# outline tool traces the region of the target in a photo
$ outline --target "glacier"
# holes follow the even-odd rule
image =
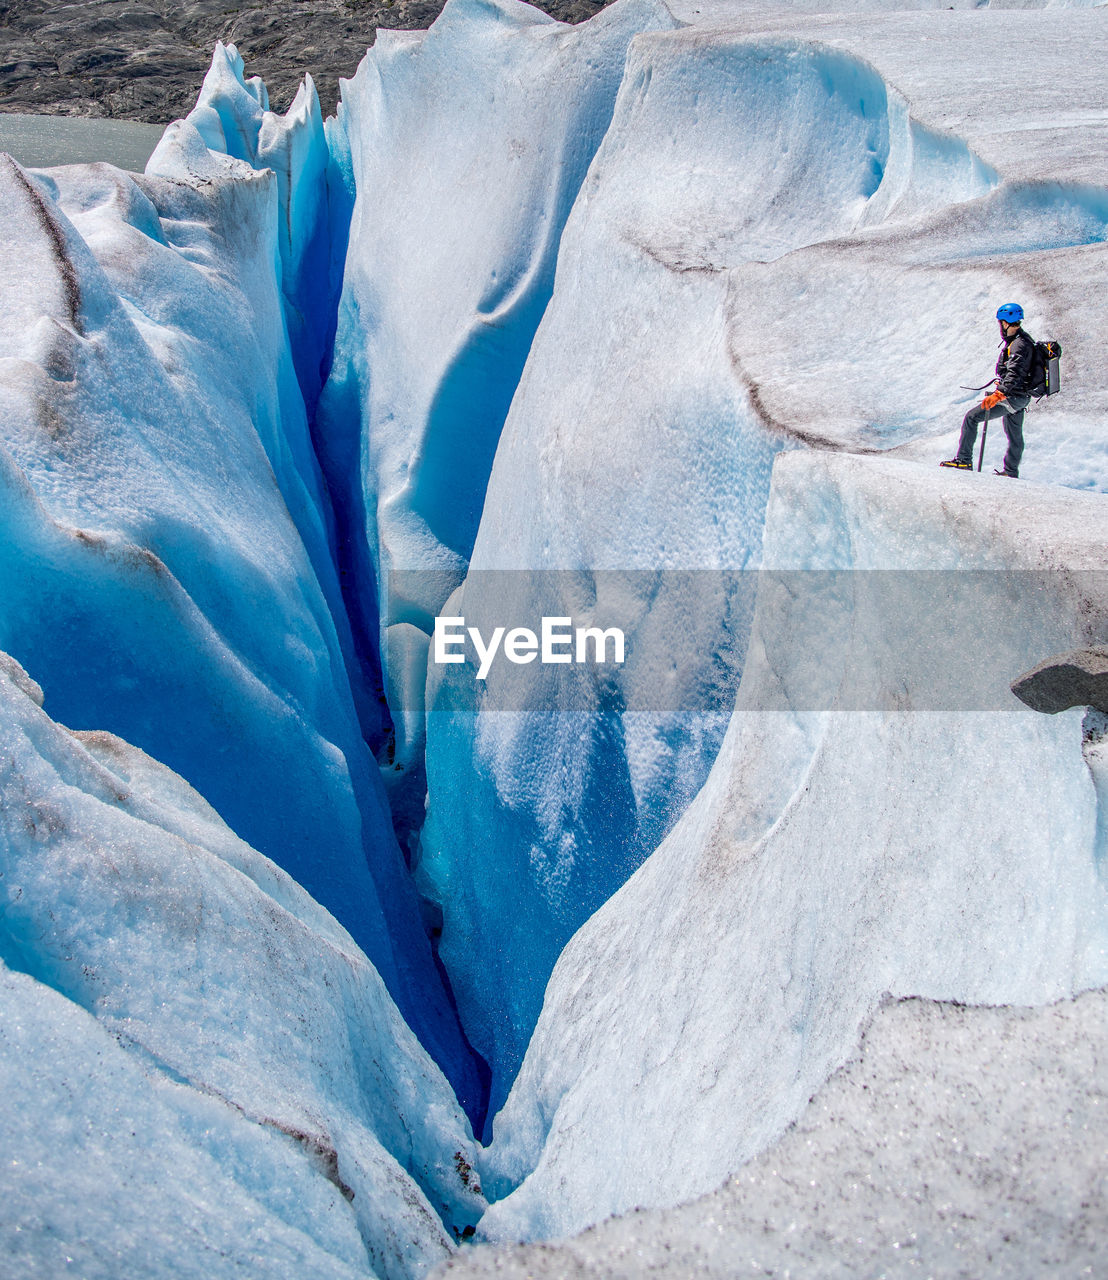
[[[650,437],[627,385],[662,405],[674,377],[648,385],[689,324],[642,326],[666,345],[629,367],[605,429],[561,453],[572,412],[523,418],[516,461],[509,418],[474,556],[518,553],[532,527],[545,550],[560,528],[575,549],[595,527],[598,556],[633,557],[636,537],[661,532],[654,553],[689,545],[694,564],[735,564],[750,545],[763,572],[735,714],[711,775],[691,807],[635,876],[585,920],[558,958],[526,1056],[485,1156],[485,1186],[496,1199],[480,1229],[491,1240],[561,1237],[633,1206],[671,1204],[709,1189],[781,1134],[822,1079],[844,1059],[883,991],[978,1003],[1035,1004],[1103,984],[1106,943],[1099,807],[1079,723],[1034,725],[1008,702],[1006,682],[1077,635],[1104,637],[1104,389],[1092,378],[1082,396],[1080,470],[1052,452],[1055,405],[1028,419],[1045,478],[1095,492],[968,490],[934,467],[949,451],[952,354],[980,345],[968,327],[996,295],[1025,297],[1032,333],[1053,322],[1072,336],[1078,381],[1082,332],[1104,334],[1095,299],[1103,281],[1104,197],[1074,133],[1045,126],[1042,81],[1003,111],[961,97],[958,137],[950,137],[950,100],[984,47],[1016,56],[1033,15],[956,15],[945,29],[920,14],[843,19],[734,19],[726,29],[643,36],[629,61],[655,55],[646,97],[684,56],[699,69],[703,47],[763,50],[775,24],[780,59],[839,68],[821,84],[873,85],[867,66],[901,88],[913,118],[893,129],[911,164],[889,147],[882,173],[902,199],[829,200],[845,220],[809,244],[803,191],[771,204],[802,236],[785,244],[729,242],[716,209],[740,183],[728,182],[717,128],[709,164],[684,163],[699,181],[625,182],[644,230],[618,205],[607,235],[620,254],[639,246],[639,280],[661,265],[643,312],[667,291],[716,290],[716,319],[697,352],[724,342],[731,359],[725,385],[767,440],[764,488],[745,508],[750,540],[729,542],[731,561],[696,540],[716,526],[691,518],[688,539],[663,537],[695,507],[695,497],[652,503],[652,523],[633,506],[666,443]],[[576,353],[557,329],[558,286],[512,414],[550,335],[557,376],[540,381],[544,402],[567,386],[609,385],[580,372],[606,314],[600,302],[565,293],[589,336]],[[513,815],[537,790],[529,761],[542,748],[490,724],[475,751]],[[890,573],[915,621],[890,637],[870,619],[856,579],[867,571]],[[1052,51],[1053,71],[1081,65],[1080,42],[1102,32],[1102,17],[1070,16]],[[565,238],[568,265],[577,226],[605,214],[605,143]],[[949,593],[986,581],[952,636],[937,570]],[[626,499],[600,498],[589,521],[584,477],[621,475]],[[662,111],[652,161],[696,133]],[[706,87],[685,69],[675,84],[705,113]],[[573,497],[545,523],[527,523],[526,511],[552,508],[562,485]],[[935,653],[930,666],[904,663],[898,640]],[[799,593],[773,569],[825,574]],[[767,146],[768,172],[754,194],[771,193],[779,155]],[[822,208],[823,168],[806,184],[814,211]],[[1023,856],[1042,859],[1022,883],[1015,869]],[[821,601],[820,591],[859,593],[858,601]],[[743,478],[749,484],[757,453],[745,448]],[[675,642],[682,672],[696,661]],[[492,505],[502,465],[505,499]],[[865,671],[862,702],[850,683]],[[605,453],[588,471],[590,446]]]
[[[620,611],[632,645],[660,629],[680,688],[664,716],[639,711],[636,688],[674,678],[656,662],[635,663],[619,684],[617,711],[540,713],[560,705],[556,690],[531,696],[535,714],[504,728],[513,704],[491,691],[475,717],[457,715],[457,694],[431,673],[427,753],[430,800],[419,869],[444,913],[442,951],[470,1038],[493,1066],[493,1106],[517,1070],[541,1004],[547,974],[568,939],[651,852],[702,784],[726,727],[726,695],[742,657],[751,606],[739,571],[757,568],[773,459],[803,430],[780,431],[744,366],[742,302],[730,270],[783,257],[811,243],[926,211],[941,188],[945,202],[983,195],[996,178],[967,148],[939,150],[873,70],[848,54],[796,42],[767,43],[658,33],[635,39],[612,121],[563,236],[555,288],[504,429],[465,588],[450,612],[479,617],[573,614],[614,587],[595,581],[596,570],[663,570],[619,584],[636,602]],[[834,137],[827,164],[813,162],[824,129]],[[489,570],[531,570],[508,585]],[[487,849],[497,849],[495,877],[482,869]],[[484,789],[478,804],[463,807],[461,792]]]
[[[401,843],[414,854],[424,814],[422,682],[408,673],[426,667],[426,640],[435,616],[466,571],[503,422],[552,288],[562,230],[595,151],[608,126],[630,39],[639,30],[674,25],[668,10],[654,0],[630,0],[604,11],[584,27],[569,27],[516,0],[451,3],[427,33],[383,32],[345,90],[330,140],[350,188],[354,198],[333,362],[316,417],[320,456],[344,540],[340,544],[354,624],[380,658],[390,706],[396,709],[385,774]]]
[[[1047,1003],[1108,982],[1108,886],[1098,844],[1099,806],[1078,710],[1049,718],[1003,705],[1007,680],[1088,628],[1102,638],[1108,603],[1100,497],[1031,486],[1015,508],[1004,492],[973,493],[911,462],[802,451],[778,460],[767,515],[763,579],[735,713],[707,784],[658,850],[576,934],[558,959],[526,1057],[485,1156],[485,1183],[495,1198],[481,1228],[494,1241],[563,1236],[635,1206],[663,1206],[710,1190],[781,1135],[824,1079],[849,1055],[861,1025],[886,993],[987,1005]],[[960,624],[921,666],[905,660],[903,641],[927,649],[931,634],[967,610],[979,629]],[[966,668],[940,701],[926,699],[930,661],[940,668],[954,659]],[[879,612],[857,579],[888,574],[892,599]],[[994,696],[955,701],[970,676],[994,683]],[[813,572],[805,590],[769,569]],[[914,614],[903,632],[888,626],[890,613]],[[965,573],[971,593],[950,606]],[[1043,539],[1023,548],[1027,527]]]
[[[661,1244],[726,1212],[743,1250],[779,1167],[817,1176],[818,1098],[841,1098],[862,1038],[930,1036],[967,1062],[975,1035],[1034,1035],[1076,1063],[1073,1026],[1095,1026],[1108,967],[1105,723],[1092,711],[1041,717],[1013,700],[1008,682],[1052,653],[1108,641],[1108,393],[1098,376],[1107,236],[1102,11],[1052,8],[1046,45],[1043,12],[870,2],[838,14],[710,1],[622,0],[575,28],[511,0],[452,0],[428,32],[382,33],[325,122],[310,76],[283,117],[232,47],[217,46],[194,111],[168,128],[142,176],[98,164],[32,170],[0,157],[4,305],[0,326],[0,883],[6,1150],[4,1246],[27,1274],[53,1275],[69,1257],[89,1274],[270,1274],[423,1276],[473,1234],[492,1242],[560,1238],[642,1205]],[[1065,394],[1030,411],[1023,481],[942,473],[973,383],[992,369],[995,304],[1019,297],[1034,335],[1063,341]],[[611,669],[438,667],[428,653],[435,617],[461,615],[484,631],[555,615],[626,630],[629,661]],[[841,1233],[885,1207],[775,1200]],[[947,1110],[983,1147],[1027,1149],[1037,1135]],[[955,1177],[974,1224],[957,1247],[980,1259],[999,1228]],[[983,57],[1025,69],[1018,97],[979,77]],[[1083,1259],[1064,1197],[1046,1234]],[[859,1120],[889,1143],[897,1118],[879,1106]],[[1073,1169],[1085,1169],[1098,1130],[1074,1136]],[[888,1074],[893,1094],[915,1051],[897,1047]],[[604,1228],[617,1249],[638,1230],[633,1217]],[[788,1266],[788,1242],[768,1241],[765,1265]],[[933,1146],[922,1158],[938,1183],[950,1171]],[[452,1269],[502,1265],[481,1250]],[[947,1080],[938,1049],[919,1072]]]
[[[1042,107],[1030,94],[1007,134],[991,114],[964,139],[949,132],[947,61],[969,73],[981,44],[962,24],[940,36],[932,19],[909,13],[877,22],[816,20],[812,34],[764,32],[760,15],[740,30],[649,32],[634,40],[612,121],[563,234],[554,289],[500,439],[467,580],[446,610],[489,629],[495,619],[614,611],[640,655],[604,694],[617,705],[608,713],[554,675],[535,674],[528,706],[490,680],[477,708],[471,671],[431,668],[427,689],[428,814],[419,850],[421,884],[443,913],[441,949],[470,1039],[491,1064],[493,1111],[516,1073],[543,1001],[548,973],[567,941],[655,848],[703,784],[723,737],[735,671],[742,666],[751,609],[745,572],[758,569],[774,459],[805,444],[824,450],[929,450],[941,414],[951,414],[951,357],[961,349],[988,357],[987,297],[1024,290],[1031,327],[1069,315],[1095,325],[1090,279],[1103,279],[1104,188],[1090,188],[1089,161],[1042,137],[1038,171],[1013,162],[1008,139],[1035,137]],[[1079,465],[1103,477],[1103,416],[1093,395],[1071,430],[1096,443]],[[1029,23],[987,17],[990,39],[1016,50]],[[1064,278],[1046,256],[1068,244],[1090,263]],[[942,55],[906,74],[922,31]],[[1041,443],[1051,478],[1079,484]],[[676,685],[665,708],[642,707],[665,682]],[[1027,283],[1042,274],[1051,303],[1036,301]],[[838,317],[865,318],[848,337]],[[1016,223],[1025,243],[1005,243]]]

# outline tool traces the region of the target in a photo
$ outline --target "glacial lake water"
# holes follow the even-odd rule
[[[127,121],[13,113],[0,113],[0,151],[6,151],[25,167],[40,167],[79,162],[106,161],[128,171],[141,172],[164,131],[164,127]]]

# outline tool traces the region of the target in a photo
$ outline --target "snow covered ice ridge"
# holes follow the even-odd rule
[[[670,680],[687,689],[691,707],[720,681],[717,654],[744,654],[750,612],[720,577],[713,601],[676,571],[758,567],[774,464],[782,450],[900,451],[933,465],[949,455],[961,410],[950,407],[954,368],[992,366],[995,298],[1023,296],[1032,332],[1053,324],[1073,351],[1075,421],[1051,409],[1049,431],[1028,431],[1027,473],[1105,491],[1107,395],[1093,368],[1108,333],[1097,293],[1104,283],[1104,187],[1090,182],[1094,162],[1053,133],[1041,133],[1041,91],[1026,85],[1019,101],[979,107],[966,91],[983,48],[1017,51],[1031,31],[1028,15],[960,14],[954,27],[918,13],[801,21],[739,14],[727,29],[654,31],[634,38],[612,117],[561,237],[554,287],[499,439],[466,582],[442,610],[488,629],[503,618],[586,613],[602,606],[602,570],[650,570],[623,610],[630,658],[614,687],[632,705],[639,686]],[[725,733],[729,710],[665,717],[558,712],[563,684],[537,681],[530,712],[492,684],[476,716],[465,714],[467,672],[432,668],[426,687],[429,803],[417,871],[444,913],[441,950],[470,1039],[492,1066],[494,1111],[516,1074],[547,992],[547,977],[568,940],[658,846],[704,783]],[[1083,15],[1042,76],[1079,59],[1080,41],[1103,35],[1103,14]],[[636,664],[637,642],[660,630],[674,638],[670,669]],[[1103,103],[1103,85],[1085,82],[1092,102]],[[862,568],[847,555],[825,567]],[[978,567],[958,558],[927,567]],[[538,1156],[533,1147],[504,1185]],[[926,38],[931,56],[921,64],[915,52]],[[956,107],[965,136],[950,131]],[[894,536],[909,540],[914,517]]]
[[[707,1192],[772,1146],[856,1045],[860,1029],[887,995],[997,1005],[1060,1001],[1108,982],[1108,775],[1095,722],[995,707],[1011,679],[1051,653],[1108,640],[1108,433],[1105,156],[1104,11],[1051,13],[1051,40],[1027,59],[1042,13],[873,10],[851,15],[623,0],[574,29],[511,0],[453,0],[429,32],[382,34],[324,123],[310,79],[282,118],[231,47],[218,47],[194,112],[170,127],[141,178],[97,164],[30,173],[0,159],[0,234],[6,262],[0,323],[0,720],[4,1083],[7,1091],[4,1241],[29,1274],[53,1275],[75,1247],[88,1274],[238,1273],[417,1276],[445,1258],[466,1226],[493,1240],[561,1236],[636,1205],[669,1206]],[[890,643],[875,645],[858,571],[957,578],[993,576],[970,605],[992,629],[989,696],[958,712],[934,711]],[[958,426],[951,388],[990,368],[996,301],[1020,297],[1033,333],[1063,341],[1067,394],[1031,412],[1022,482],[939,472]],[[428,667],[435,616],[462,616],[488,636],[512,614],[590,620],[612,606],[626,622],[628,660],[585,708],[545,671],[522,708],[496,666],[475,713],[469,666]],[[827,574],[827,600],[793,597],[779,574],[748,602],[727,587],[731,570]],[[1022,68],[1019,99],[979,79],[984,57]],[[804,686],[816,654],[833,699],[814,708]],[[859,713],[845,691],[861,671],[879,704]],[[667,712],[633,710],[663,681],[675,691]],[[640,659],[660,635],[674,638],[667,667]],[[1042,582],[1034,599],[1012,593],[1019,574]]]
[[[788,591],[788,580],[759,595],[735,711],[708,782],[656,852],[578,931],[558,959],[527,1054],[484,1156],[485,1186],[495,1199],[480,1229],[494,1241],[559,1237],[636,1206],[664,1206],[707,1191],[776,1140],[856,1042],[859,1027],[886,993],[991,1005],[1050,1002],[1108,982],[1108,889],[1104,874],[1103,760],[1084,741],[1080,708],[1050,718],[1022,710],[916,710],[899,648],[874,644],[875,630],[842,602],[854,590],[850,574],[827,576],[827,599]],[[1071,635],[1104,634],[1108,603],[1101,496],[1031,485],[1015,506],[998,481],[983,492],[954,486],[937,466],[804,450],[777,460],[762,552],[768,568],[902,570],[901,585],[918,569],[1057,567],[1040,595],[1011,595],[1009,573],[977,574],[970,608],[988,620],[989,672],[1027,670],[1035,654],[1060,652]],[[845,701],[860,668],[884,691],[884,705],[808,710],[813,651],[835,661]],[[904,608],[920,612],[919,637],[927,639],[929,573],[904,592]],[[766,689],[786,700],[774,711]]]

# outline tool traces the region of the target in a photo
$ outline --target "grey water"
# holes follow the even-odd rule
[[[164,131],[163,126],[116,120],[12,113],[0,113],[0,148],[26,167],[44,167],[72,163],[104,161],[131,172],[141,172]]]

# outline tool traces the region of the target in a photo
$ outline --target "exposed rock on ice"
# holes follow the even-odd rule
[[[1086,649],[1053,656],[1045,660],[1013,682],[1012,691],[1024,702],[1035,710],[1052,714],[1077,706],[1088,705],[1101,712],[1108,712],[1108,649]]]
[[[81,0],[60,6],[53,0],[22,0],[5,11],[5,63],[0,69],[0,96],[5,112],[68,112],[67,120],[82,116],[110,117],[113,121],[140,120],[163,126],[167,119],[186,114],[195,103],[196,87],[206,70],[208,52],[216,41],[234,42],[254,72],[264,77],[274,101],[291,102],[308,71],[318,84],[325,110],[333,113],[341,75],[351,74],[375,37],[374,28],[420,28],[428,26],[443,8],[443,0],[311,0],[269,0],[263,8],[253,0],[179,0],[171,6],[137,6],[129,0]],[[563,21],[579,22],[595,13],[604,0],[542,0],[539,7]]]

